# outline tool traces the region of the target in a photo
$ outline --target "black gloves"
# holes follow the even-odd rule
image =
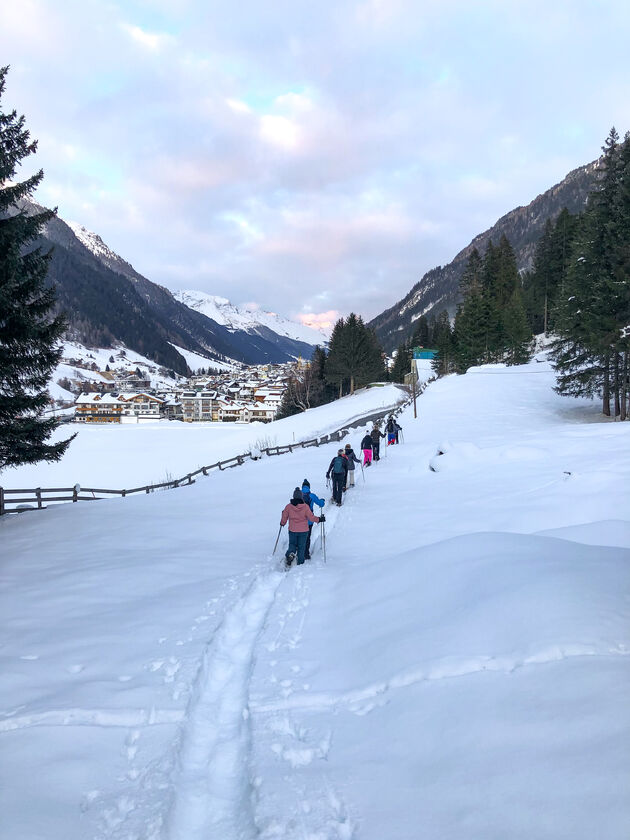
[[[320,523],[322,523],[326,521],[326,518],[324,514],[321,514],[319,518]]]

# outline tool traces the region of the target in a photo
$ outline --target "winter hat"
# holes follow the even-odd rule
[[[293,499],[303,501],[303,496],[302,491],[297,486],[294,490],[293,495]]]
[[[338,455],[342,455],[344,454],[344,450],[343,449],[339,449],[338,451]]]
[[[349,443],[345,445],[345,449],[348,450],[352,449],[351,443],[350,445]]]
[[[305,478],[303,481],[302,485],[303,487],[306,486],[310,488],[310,482]]]

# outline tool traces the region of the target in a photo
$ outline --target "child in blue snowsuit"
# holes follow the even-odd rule
[[[321,508],[323,508],[325,501],[321,499],[312,491],[311,492],[310,484],[307,479],[304,479],[302,487],[302,493],[304,501],[310,508],[312,513],[315,503]],[[311,535],[313,524],[309,522],[309,528],[305,551],[305,559],[310,559],[310,547]]]

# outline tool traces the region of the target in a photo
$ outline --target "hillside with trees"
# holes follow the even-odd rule
[[[490,241],[498,243],[503,235],[510,241],[519,273],[531,270],[538,240],[544,231],[548,220],[555,220],[565,207],[573,215],[585,209],[588,194],[596,184],[599,161],[594,161],[569,173],[561,182],[537,197],[526,206],[517,208],[504,215],[489,229],[475,237],[470,244],[461,250],[449,264],[431,269],[412,288],[405,297],[369,322],[388,353],[409,341],[415,329],[418,319],[424,315],[430,320],[436,318],[445,309],[453,319],[461,298],[460,282],[473,250],[483,255]]]

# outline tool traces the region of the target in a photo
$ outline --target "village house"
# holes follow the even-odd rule
[[[114,387],[117,392],[133,392],[148,391],[151,387],[151,380],[145,376],[140,376],[134,371],[130,372],[126,372],[116,373],[114,381]]]
[[[77,399],[75,403],[75,419],[81,422],[120,423],[123,409],[123,402],[115,396],[111,394],[87,393],[89,394],[82,393]]]
[[[123,407],[121,418],[121,422],[146,422],[160,419],[162,414],[161,410],[164,403],[164,400],[151,394],[141,392],[139,393],[127,393],[119,395],[119,399],[122,401]]]

